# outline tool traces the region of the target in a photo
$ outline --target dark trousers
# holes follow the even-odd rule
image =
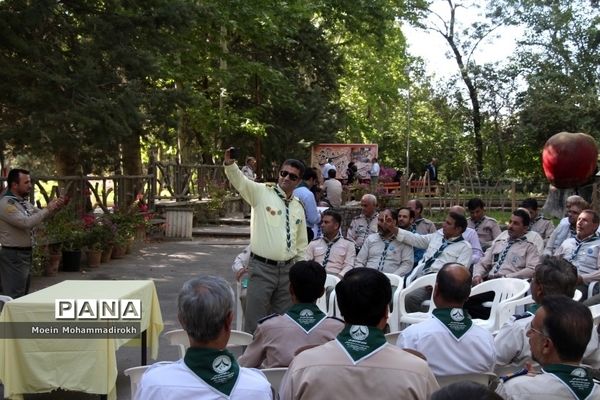
[[[464,307],[468,312],[472,319],[489,319],[490,315],[490,308],[482,306],[484,302],[493,301],[496,292],[490,291],[491,292],[486,292],[476,295],[470,297],[465,304]]]
[[[25,295],[29,292],[31,266],[32,262],[32,250],[24,250],[8,249],[4,247],[0,249],[0,279],[2,287],[2,293],[13,298],[17,298]]]

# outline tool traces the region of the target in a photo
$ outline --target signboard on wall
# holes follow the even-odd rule
[[[331,158],[336,168],[338,179],[347,179],[346,169],[349,163],[353,161],[358,169],[357,175],[359,179],[370,179],[369,172],[371,168],[373,158],[378,157],[378,144],[318,144],[311,147],[311,167],[315,167],[322,170],[324,164],[327,163],[328,158]]]

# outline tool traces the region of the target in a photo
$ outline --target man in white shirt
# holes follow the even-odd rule
[[[135,395],[136,400],[174,400],[198,398],[212,400],[227,398],[232,400],[245,399],[272,400],[271,386],[263,374],[257,370],[240,367],[235,358],[226,348],[231,332],[233,320],[233,292],[227,281],[220,277],[202,276],[186,282],[178,295],[178,318],[190,341],[190,345],[183,359],[171,364],[156,364],[150,367],[142,377]]]
[[[323,183],[322,187],[323,193],[325,197],[326,202],[332,207],[337,208],[341,206],[342,202],[342,195],[343,189],[342,185],[340,181],[336,179],[336,170],[331,168],[328,172],[328,179]]]
[[[423,322],[411,325],[401,332],[396,343],[400,348],[416,350],[425,356],[430,367],[436,377],[472,373],[488,373],[493,371],[496,357],[493,336],[489,331],[474,324],[463,306],[471,291],[471,277],[468,269],[459,264],[448,263],[437,273],[435,286],[433,292],[433,300],[436,306],[431,318]]]
[[[378,162],[377,158],[373,158],[372,163],[372,165],[369,174],[370,172],[370,181],[371,193],[376,193],[376,190],[380,173],[380,166]]]
[[[476,264],[483,257],[483,253],[480,241],[477,232],[473,229],[467,226],[463,234],[464,239],[470,244],[472,249],[472,253],[471,262],[468,267]],[[451,207],[449,211],[455,212],[461,214],[466,217],[466,211],[464,207],[456,205]],[[441,233],[441,229],[437,231]]]
[[[411,282],[419,277],[432,273],[436,273],[445,264],[451,262],[463,265],[468,266],[471,260],[472,252],[470,244],[464,240],[462,234],[466,230],[467,224],[466,218],[462,215],[454,212],[450,212],[443,223],[442,229],[442,233],[437,232],[426,235],[415,234],[404,230],[399,230],[397,236],[398,241],[403,242],[414,247],[425,248],[427,249],[423,257],[410,275],[407,285]],[[406,298],[406,308],[408,312],[413,312],[420,311],[421,303],[430,297],[432,288],[422,288],[411,292]]]
[[[327,161],[326,165],[325,163],[322,169],[322,176],[323,180],[329,179],[327,178],[329,177],[328,173],[330,169],[336,170],[336,168],[333,162],[332,158],[328,158]]]

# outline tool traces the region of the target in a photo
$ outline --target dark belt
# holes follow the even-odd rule
[[[6,246],[2,246],[2,249],[12,250],[19,251],[32,251],[32,247],[20,247]]]
[[[284,261],[278,261],[265,258],[257,255],[253,253],[251,253],[251,258],[255,259],[261,262],[269,265],[278,266],[285,266],[293,262],[294,258]]]

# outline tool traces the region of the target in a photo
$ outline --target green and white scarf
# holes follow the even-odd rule
[[[438,308],[433,310],[433,316],[439,320],[450,332],[458,340],[470,329],[473,323],[465,309],[459,308]]]
[[[186,352],[184,360],[185,365],[189,368],[208,385],[228,398],[231,394],[237,382],[239,376],[240,368],[233,354],[226,350],[220,350],[205,348],[189,348]]]
[[[346,325],[344,329],[339,333],[336,339],[353,363],[354,365],[378,352],[386,345],[386,340],[383,331],[375,327],[360,325]]]
[[[578,366],[573,366],[561,364],[554,364],[543,367],[543,372],[551,374],[559,378],[562,383],[566,385],[576,398],[580,400],[591,399],[590,396],[594,388],[594,382],[586,369]]]
[[[326,316],[315,304],[300,303],[294,305],[284,314],[294,322],[307,334],[317,327],[321,322],[325,320]]]

